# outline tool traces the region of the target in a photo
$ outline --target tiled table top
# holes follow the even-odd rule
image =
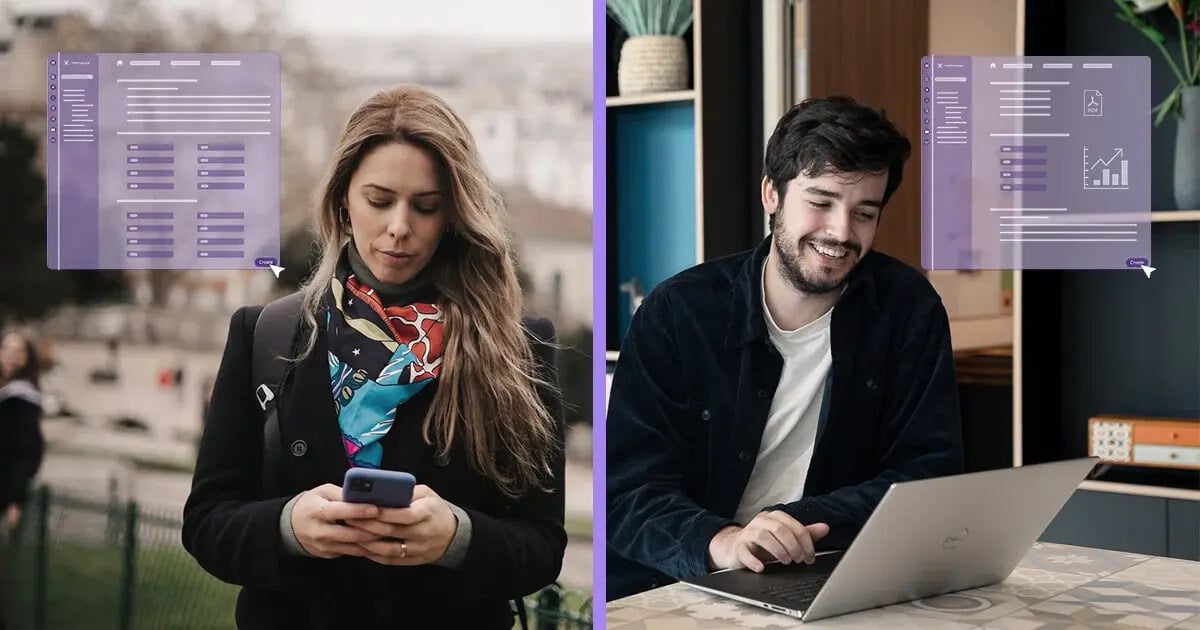
[[[1200,562],[1173,559],[1048,543],[1036,543],[1006,580],[998,584],[805,623],[800,620],[699,591],[682,584],[675,584],[607,603],[606,627],[615,630],[701,630],[724,628],[805,629],[814,627],[867,628],[1050,630],[1094,628],[1180,629],[1200,630]]]

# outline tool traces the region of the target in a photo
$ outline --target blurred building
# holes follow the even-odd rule
[[[445,38],[351,39],[303,35],[299,39],[306,55],[284,54],[282,126],[286,144],[281,160],[281,237],[308,227],[311,196],[349,113],[369,95],[402,82],[420,84],[438,93],[461,114],[474,134],[487,170],[504,191],[522,266],[529,282],[531,311],[553,318],[561,331],[592,325],[592,175],[590,43],[541,45],[492,45],[465,40],[450,42]],[[67,308],[46,324],[75,339],[104,338],[111,333],[142,342],[175,342],[188,347],[219,347],[225,337],[229,313],[238,306],[269,302],[279,286],[267,270],[126,272],[135,303],[104,310],[105,331],[78,329],[81,313]],[[59,50],[86,50],[98,27],[96,7],[45,0],[34,3],[0,0],[0,118],[22,122],[41,146],[45,146],[45,56]],[[179,33],[187,25],[170,23],[163,33]],[[247,45],[233,33],[230,46]],[[318,62],[319,71],[304,65]]]
[[[46,130],[45,103],[46,77],[43,71],[45,55],[54,48],[53,42],[86,24],[87,18],[79,12],[23,9],[0,1],[0,77],[4,77],[0,89],[0,118],[20,123],[37,139],[39,146],[45,146]],[[38,151],[38,165],[44,166],[44,151]]]
[[[593,313],[592,250],[592,215],[565,209],[532,194],[527,188],[513,188],[504,192],[506,208],[513,220],[513,230],[517,244],[521,270],[528,276],[528,309],[533,313],[552,318],[560,332],[591,325]]]

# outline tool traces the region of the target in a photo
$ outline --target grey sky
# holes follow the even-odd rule
[[[566,41],[591,42],[593,0],[284,0],[288,29],[323,35],[346,35],[364,37],[380,37],[410,35],[444,35],[469,36],[492,40],[521,41]],[[164,11],[196,10],[217,12],[233,27],[240,26],[248,17],[245,0],[156,0],[150,3]],[[75,9],[96,13],[104,3],[93,0],[0,0],[0,5],[13,9]]]

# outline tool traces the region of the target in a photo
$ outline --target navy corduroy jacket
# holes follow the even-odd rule
[[[707,572],[707,547],[713,535],[732,520],[752,471],[783,364],[768,335],[763,311],[760,279],[770,239],[753,250],[702,263],[655,286],[633,317],[614,372],[607,418],[607,598],[611,600]],[[800,501],[764,508],[783,510],[804,524],[827,522],[831,533],[816,544],[818,550],[847,548],[893,482],[962,473],[964,467],[960,415],[947,314],[938,294],[920,272],[882,253],[869,251],[851,273],[831,319],[832,368],[826,384],[814,451]]]

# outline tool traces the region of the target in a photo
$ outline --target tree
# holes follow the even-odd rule
[[[280,273],[279,280],[280,290],[289,293],[298,290],[302,282],[309,278],[319,262],[320,254],[312,234],[308,229],[298,228],[293,230],[284,237],[281,246],[281,255],[280,264],[285,269]]]
[[[0,236],[0,327],[12,320],[30,320],[42,317],[59,305],[67,302],[88,303],[124,298],[124,288],[118,273],[94,271],[54,271],[48,268],[46,257],[46,223],[45,180],[36,167],[37,142],[22,126],[0,120],[0,190],[6,191],[2,200],[5,224]]]
[[[280,27],[286,20],[283,0],[254,0],[250,5],[253,16],[249,24],[241,29],[231,29],[212,11],[183,11],[177,20],[170,18],[149,0],[108,0],[100,18],[94,22],[82,19],[59,21],[54,31],[39,39],[44,54],[65,50],[100,52],[145,53],[168,51],[181,52],[245,52],[274,51],[280,54],[282,91],[285,126],[280,139],[281,186],[280,190],[281,232],[291,235],[296,227],[305,223],[312,184],[318,176],[318,165],[310,164],[303,149],[310,136],[306,131],[327,126],[337,94],[328,87],[335,84],[335,77],[304,36],[285,33]],[[181,270],[155,269],[148,272],[152,304],[163,305],[171,290],[185,273]],[[288,275],[296,273],[284,262]]]
[[[563,394],[566,419],[569,426],[579,422],[592,423],[592,349],[593,333],[590,328],[583,327],[574,330],[562,336],[560,343],[564,347],[559,353],[558,363],[559,373],[559,384]]]

